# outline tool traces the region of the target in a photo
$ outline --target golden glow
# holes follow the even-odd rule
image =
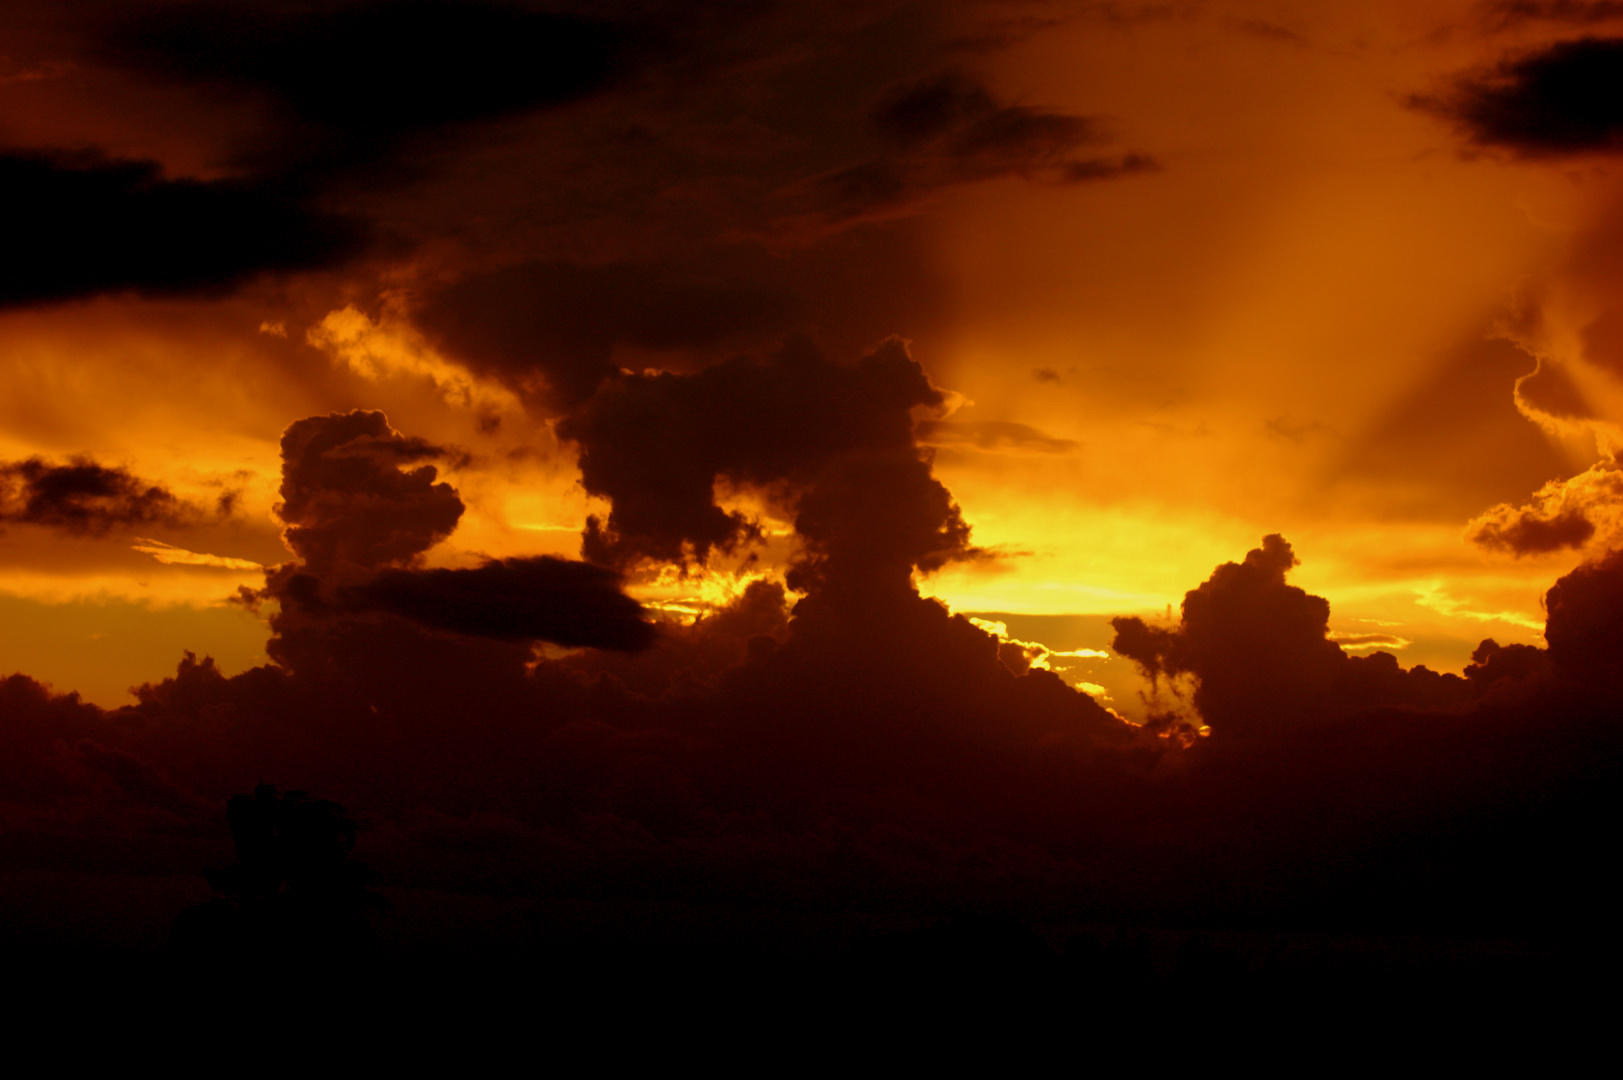
[[[191,551],[151,539],[137,538],[139,542],[132,546],[132,550],[150,555],[159,562],[168,565],[207,566],[233,570],[262,571],[266,567],[254,561]]]
[[[364,379],[380,382],[386,379],[414,379],[429,382],[452,406],[483,411],[490,415],[518,415],[522,410],[514,394],[499,385],[473,376],[467,369],[441,356],[408,321],[395,311],[386,296],[386,316],[375,321],[352,305],[330,312],[306,333],[307,340]]]
[[[781,582],[781,575],[744,569],[726,570],[692,569],[685,572],[673,566],[662,566],[629,580],[626,591],[647,608],[683,625],[688,625],[725,607],[736,600],[756,580],[775,580]]]
[[[1023,425],[1032,439],[931,439],[935,468],[991,557],[919,577],[920,590],[963,613],[1091,618],[1065,649],[988,617],[982,624],[1091,693],[1132,696],[1108,669],[1108,614],[1174,615],[1186,591],[1275,531],[1286,535],[1303,561],[1292,582],[1331,600],[1333,629],[1346,650],[1402,649],[1404,662],[1461,671],[1476,640],[1540,641],[1543,590],[1581,558],[1575,550],[1519,558],[1480,551],[1465,538],[1470,521],[1498,507],[1600,505],[1591,553],[1623,536],[1614,471],[1589,467],[1623,432],[1623,387],[1588,331],[1619,293],[1617,179],[1602,169],[1463,155],[1447,125],[1402,103],[1445,77],[1556,31],[1531,24],[1493,39],[1455,32],[1479,5],[1449,3],[1273,4],[1268,14],[1312,46],[1247,33],[1207,16],[1151,19],[1106,31],[1092,18],[1065,19],[974,61],[998,98],[1095,118],[1121,143],[1154,155],[1162,170],[1103,183],[1049,184],[1014,176],[942,189],[919,218],[920,262],[946,314],[898,324],[961,424]],[[281,430],[299,417],[352,408],[383,408],[395,428],[446,449],[436,466],[467,505],[456,533],[426,558],[440,567],[533,553],[577,557],[584,520],[610,508],[582,491],[572,450],[508,388],[444,354],[413,324],[407,297],[433,287],[458,257],[448,242],[386,272],[191,301],[107,298],[0,314],[0,458],[94,456],[206,506],[235,491],[231,515],[170,533],[145,527],[65,540],[19,525],[0,538],[0,598],[37,605],[124,605],[118,626],[134,628],[136,612],[186,608],[207,622],[222,599],[286,556],[275,520]],[[45,113],[12,107],[7,122],[42,146],[67,141],[163,161],[176,175],[216,176],[214,138],[231,109],[187,104],[195,135],[117,102],[65,97]],[[664,616],[691,622],[760,579],[780,580],[798,550],[788,512],[761,493],[717,481],[717,503],[760,524],[761,543],[696,566],[634,574],[630,592]],[[1451,409],[1416,395],[1489,339],[1516,342],[1526,362],[1494,384],[1498,411],[1465,441],[1427,442],[1424,429]],[[493,248],[501,257],[654,262],[662,242],[615,232],[597,249],[575,228],[525,221]],[[1513,476],[1491,462],[1462,479],[1446,467],[1537,423],[1548,458]],[[1592,416],[1557,418],[1514,387],[1540,363],[1559,366]],[[703,350],[617,344],[610,357],[629,366],[692,370]],[[29,668],[5,653],[0,671]]]

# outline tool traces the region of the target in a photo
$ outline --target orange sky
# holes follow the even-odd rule
[[[354,408],[383,409],[395,430],[460,451],[442,470],[468,507],[456,531],[426,557],[430,566],[472,566],[481,556],[576,554],[586,514],[606,509],[581,491],[572,448],[551,433],[557,414],[425,313],[453,283],[533,261],[644,269],[707,288],[748,280],[785,302],[792,314],[692,335],[602,331],[613,365],[687,371],[804,328],[845,358],[896,332],[951,401],[923,442],[990,559],[953,565],[920,584],[959,612],[1090,617],[1043,624],[1055,649],[1106,648],[1105,614],[1164,613],[1215,566],[1279,531],[1303,560],[1294,582],[1331,600],[1333,631],[1389,634],[1403,662],[1458,672],[1478,640],[1539,642],[1542,592],[1585,553],[1572,547],[1518,557],[1468,540],[1473,518],[1586,469],[1611,449],[1623,393],[1583,330],[1604,316],[1621,266],[1598,254],[1617,225],[1619,182],[1605,157],[1531,157],[1471,144],[1445,116],[1413,104],[1459,75],[1575,32],[1553,19],[1506,20],[1478,3],[841,5],[826,28],[765,17],[749,49],[717,37],[717,55],[643,74],[552,109],[486,118],[469,133],[413,144],[413,168],[334,174],[322,205],[366,218],[383,238],[354,259],[149,296],[115,285],[0,311],[0,460],[93,458],[206,508],[235,491],[231,512],[77,533],[15,519],[0,534],[0,663],[111,707],[193,650],[232,672],[263,662],[267,624],[228,598],[289,555],[278,539],[279,437],[295,419]],[[160,162],[166,179],[240,177],[277,121],[256,91],[215,95],[121,57],[93,33],[100,6],[14,12],[0,79],[0,137],[10,148],[69,150]],[[830,175],[873,152],[860,129],[887,88],[951,70],[1002,106],[1086,121],[1061,152],[1114,170],[1132,154],[1155,164],[1067,183],[1043,147],[998,160],[916,156],[897,196],[856,210],[810,197]],[[1539,357],[1570,372],[1591,415],[1542,423],[1514,394]],[[724,599],[742,586],[722,559],[716,583],[646,570],[631,592],[647,600]],[[1123,712],[1136,710],[1137,678],[1120,658],[1075,657],[1067,677],[1100,685]],[[773,522],[752,573],[780,577],[794,547],[787,522]]]

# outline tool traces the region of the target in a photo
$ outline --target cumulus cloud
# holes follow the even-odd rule
[[[1467,537],[1479,546],[1520,556],[1548,553],[1568,548],[1581,549],[1592,542],[1605,549],[1623,539],[1623,475],[1615,459],[1608,459],[1573,477],[1549,481],[1523,506],[1500,504],[1484,512],[1467,526]]]
[[[283,480],[276,512],[284,523],[284,541],[308,566],[325,567],[342,561],[366,568],[407,563],[452,532],[463,513],[463,503],[451,485],[438,481],[436,468],[419,462],[444,456],[445,451],[417,438],[408,438],[391,428],[382,412],[358,410],[303,419],[289,426],[281,440]]]
[[[365,852],[393,886],[555,897],[634,895],[641,902],[750,903],[771,912],[815,905],[885,904],[885,911],[996,910],[1107,918],[1211,912],[1212,895],[1227,895],[1224,917],[1459,924],[1462,911],[1501,931],[1571,909],[1585,860],[1573,857],[1612,827],[1592,798],[1615,782],[1615,698],[1604,696],[1622,651],[1615,557],[1568,575],[1551,595],[1550,651],[1484,641],[1463,679],[1404,672],[1388,654],[1338,660],[1323,628],[1324,602],[1284,583],[1295,557],[1283,539],[1269,538],[1242,563],[1228,563],[1190,595],[1179,627],[1146,627],[1144,660],[1228,690],[1208,698],[1213,739],[1146,741],[1046,670],[1015,675],[1000,655],[1007,643],[915,594],[840,627],[788,608],[781,586],[759,581],[714,616],[667,629],[640,655],[587,652],[549,661],[501,641],[414,631],[412,621],[338,616],[321,644],[332,664],[269,665],[226,679],[210,661],[187,657],[173,677],[138,689],[138,705],[109,714],[18,676],[0,683],[0,759],[12,852],[71,852],[76,865],[131,847],[206,866],[175,830],[268,774],[339,797],[366,815]],[[1250,739],[1221,738],[1245,710],[1283,710],[1288,702],[1300,712],[1242,726]],[[1329,699],[1293,692],[1335,664],[1340,688]],[[1267,662],[1294,666],[1241,701],[1239,682],[1265,675]],[[1505,825],[1506,800],[1540,809]],[[1246,646],[1225,652],[1216,638],[1226,633]],[[1432,845],[1414,837],[1436,827],[1444,839]],[[1119,648],[1136,627],[1123,620]]]
[[[1389,653],[1377,652],[1365,657],[1348,657],[1329,628],[1330,603],[1286,582],[1286,575],[1298,562],[1290,544],[1277,534],[1268,536],[1239,563],[1225,563],[1204,583],[1185,595],[1180,622],[1173,626],[1156,626],[1134,616],[1111,620],[1117,632],[1111,648],[1132,660],[1153,680],[1193,679],[1192,705],[1216,736],[1270,736],[1289,726],[1319,724],[1355,709],[1398,704],[1439,704],[1464,695],[1465,683],[1456,676],[1437,674],[1421,665],[1404,672]],[[1372,640],[1351,641],[1353,645],[1371,645]]]
[[[1011,671],[1006,640],[915,595],[890,595],[841,620],[814,594],[791,609],[782,586],[762,580],[693,625],[666,625],[645,652],[536,657],[522,642],[426,631],[414,619],[376,611],[310,610],[277,662],[227,678],[210,661],[187,657],[172,677],[138,688],[136,706],[108,713],[19,676],[0,682],[0,764],[8,851],[26,867],[43,851],[58,865],[108,865],[132,849],[150,866],[194,873],[206,862],[207,809],[271,776],[340,798],[366,816],[361,845],[392,887],[591,900],[594,911],[628,894],[639,904],[739,904],[771,913],[871,906],[912,917],[964,908],[1093,919],[1221,917],[1329,927],[1370,925],[1533,932],[1549,918],[1607,918],[1614,899],[1582,856],[1616,827],[1606,801],[1616,789],[1623,566],[1614,555],[1568,574],[1550,594],[1549,650],[1483,641],[1463,679],[1401,668],[1390,654],[1344,657],[1325,630],[1327,603],[1287,584],[1295,552],[1272,536],[1242,562],[1225,564],[1186,598],[1183,621],[1170,628],[1121,619],[1116,648],[1160,672],[1198,678],[1212,739],[1156,739],[1130,728],[1047,671]],[[439,616],[458,609],[425,599],[462,594],[483,605],[484,584],[540,569],[507,565],[462,577],[384,570]],[[544,572],[607,582],[554,564]]]
[[[725,551],[760,534],[758,524],[716,505],[714,489],[717,477],[759,489],[792,507],[796,528],[817,567],[886,565],[904,579],[912,567],[931,568],[970,554],[967,525],[913,440],[911,408],[940,408],[945,401],[900,340],[893,339],[852,364],[836,363],[802,340],[765,359],[742,358],[713,365],[690,376],[671,373],[623,374],[557,426],[560,437],[579,444],[582,479],[587,491],[613,502],[607,521],[591,520],[583,547],[588,558],[612,566],[640,558],[704,561],[712,551]]]
[[[104,535],[110,529],[154,525],[182,525],[202,518],[202,511],[162,486],[140,479],[123,467],[102,465],[82,456],[57,465],[36,457],[20,461],[0,463],[0,522],[41,525],[76,534]]]
[[[1472,541],[1486,547],[1518,554],[1542,554],[1566,548],[1580,548],[1595,534],[1595,525],[1578,509],[1561,510],[1550,516],[1541,515],[1535,508],[1511,508],[1503,504],[1489,513],[1490,518],[1474,522],[1468,534]]]
[[[1623,684],[1623,622],[1618,613],[1623,610],[1623,551],[1611,551],[1595,561],[1584,563],[1560,579],[1546,594],[1547,623],[1545,631],[1550,660],[1559,668],[1599,688],[1614,691]]]

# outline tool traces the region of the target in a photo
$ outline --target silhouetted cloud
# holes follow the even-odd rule
[[[1524,505],[1498,504],[1472,520],[1467,527],[1467,538],[1484,547],[1517,555],[1543,554],[1567,548],[1580,549],[1594,541],[1605,550],[1623,540],[1623,473],[1614,459],[1608,459],[1573,477],[1549,481]]]
[[[1111,648],[1134,661],[1153,680],[1193,676],[1192,704],[1216,736],[1270,736],[1291,725],[1322,723],[1356,709],[1399,704],[1441,704],[1464,695],[1465,683],[1454,675],[1438,675],[1421,666],[1404,672],[1386,652],[1358,658],[1348,657],[1329,634],[1329,602],[1286,583],[1286,575],[1298,562],[1288,543],[1278,534],[1265,537],[1262,547],[1249,552],[1242,563],[1223,563],[1202,586],[1185,594],[1180,622],[1172,627],[1155,626],[1133,616],[1111,620],[1117,632]]]
[[[1567,509],[1549,517],[1539,516],[1536,511],[1523,510],[1494,516],[1473,523],[1469,536],[1472,541],[1486,547],[1521,554],[1547,553],[1565,548],[1580,548],[1595,534],[1595,526],[1579,510]]]
[[[93,153],[0,152],[0,192],[19,212],[13,225],[4,268],[0,270],[0,306],[38,303],[112,292],[131,292],[143,295],[222,294],[258,273],[294,271],[329,266],[358,252],[364,231],[357,223],[319,210],[297,193],[252,180],[167,179],[156,162],[109,159]]]
[[[36,457],[0,465],[0,521],[48,526],[72,533],[105,534],[109,529],[157,524],[178,525],[197,520],[202,512],[164,487],[138,478],[122,467],[103,466],[88,458],[78,457],[57,465]]]
[[[1474,144],[1505,148],[1525,156],[1536,157],[1623,149],[1623,39],[1587,37],[1555,43],[1497,65],[1492,71],[1460,77],[1451,89],[1437,95],[1417,95],[1410,104],[1454,120]]]
[[[1519,680],[1541,677],[1548,672],[1550,665],[1547,651],[1531,645],[1519,644],[1501,646],[1492,638],[1483,640],[1471,655],[1471,663],[1465,670],[1465,677],[1470,681],[1485,686],[1504,679]]]
[[[1325,636],[1326,603],[1284,583],[1295,555],[1273,536],[1243,562],[1225,564],[1186,599],[1183,623],[1169,629],[1122,619],[1118,645],[1162,672],[1199,678],[1215,737],[1180,741],[1129,728],[1044,670],[1015,676],[999,659],[999,639],[916,594],[892,594],[832,619],[831,593],[814,593],[789,613],[781,587],[757,581],[733,604],[690,626],[670,625],[639,655],[587,651],[552,661],[508,642],[426,633],[404,618],[309,612],[294,658],[225,678],[211,662],[187,656],[173,677],[139,688],[137,706],[107,713],[19,676],[0,682],[0,762],[8,858],[14,865],[109,866],[133,849],[145,870],[159,857],[205,865],[202,808],[273,774],[365,808],[365,853],[401,888],[614,902],[752,906],[764,911],[828,910],[1045,912],[1054,919],[1235,919],[1247,925],[1539,933],[1610,917],[1614,888],[1585,853],[1615,829],[1617,658],[1623,655],[1623,563],[1614,555],[1578,569],[1550,592],[1549,650],[1483,641],[1463,679],[1400,668],[1390,654],[1341,659]],[[384,571],[388,579],[440,586],[441,577]]]
[[[1623,579],[1623,550],[1612,551],[1595,561],[1582,564],[1556,582],[1545,596],[1547,616],[1545,634],[1550,660],[1563,671],[1610,696],[1623,686]]]
[[[621,107],[571,115],[514,177],[524,196],[485,205],[472,184],[345,200],[334,177],[366,165],[417,165],[414,152],[489,119],[575,99],[615,76],[615,32],[525,5],[427,3],[129,8],[113,48],[128,68],[266,111],[224,158],[258,194],[286,176],[289,212],[320,204],[426,221],[452,204],[491,233],[521,232],[507,249],[437,220],[423,229],[455,252],[401,284],[449,355],[528,394],[579,450],[584,488],[612,507],[583,537],[591,564],[547,557],[501,559],[464,569],[424,569],[424,555],[462,520],[463,498],[433,467],[453,451],[393,429],[379,411],[310,416],[285,429],[280,514],[295,561],[268,570],[269,662],[232,676],[192,654],[123,709],[103,711],[19,675],[0,682],[0,830],[8,866],[84,875],[115,865],[150,879],[194,871],[226,827],[209,808],[268,779],[341,798],[357,817],[320,813],[345,849],[353,822],[402,890],[567,901],[534,910],[692,905],[712,911],[874,912],[904,920],[962,911],[1035,912],[1062,921],[1406,929],[1416,924],[1536,934],[1615,916],[1606,849],[1616,831],[1623,570],[1611,555],[1567,575],[1550,594],[1549,650],[1484,641],[1461,679],[1341,650],[1402,643],[1395,633],[1331,634],[1328,602],[1288,583],[1296,553],[1277,535],[1189,591],[1177,624],[1118,619],[1116,649],[1188,701],[1138,729],[1032,663],[1038,644],[1005,640],[918,593],[914,575],[978,554],[963,515],[932,466],[931,445],[1058,454],[1072,445],[1020,424],[919,418],[947,402],[898,339],[848,364],[803,343],[726,361],[831,310],[846,337],[897,315],[896,296],[924,296],[912,310],[951,314],[951,298],[908,261],[917,232],[850,227],[912,209],[946,186],[1011,176],[1061,184],[1151,170],[1150,157],[1111,149],[1099,120],[999,99],[967,74],[936,72],[915,8],[825,7],[695,5],[686,20],[693,60],[664,58]],[[797,560],[786,582],[758,580],[693,623],[653,622],[621,590],[617,567],[675,575],[758,536],[762,526],[717,494],[733,491],[793,523]],[[736,253],[802,212],[846,248],[780,277]],[[1590,550],[1609,536],[1599,499],[1536,509],[1540,522],[1591,522]],[[1181,17],[1181,10],[1090,5],[1092,18]],[[752,50],[728,24],[751,18],[779,36]],[[214,557],[141,541],[177,560]]]
[[[463,512],[463,503],[451,485],[438,481],[435,467],[415,463],[445,455],[442,449],[392,430],[382,412],[358,410],[303,419],[289,426],[282,438],[283,481],[276,512],[285,524],[284,541],[312,568],[343,562],[367,568],[408,562],[453,531]]]
[[[910,408],[942,406],[944,399],[899,340],[891,340],[853,364],[836,364],[803,340],[766,359],[739,358],[693,373],[623,374],[557,426],[560,437],[579,443],[582,478],[587,491],[613,501],[607,521],[590,521],[583,550],[591,560],[616,565],[641,557],[678,561],[728,549],[758,534],[758,525],[715,504],[714,487],[718,476],[777,495],[795,512],[796,530],[811,550],[806,566],[878,566],[903,574],[969,554],[967,526],[913,441]]]
[[[438,629],[499,640],[543,640],[565,646],[640,651],[652,645],[656,627],[643,619],[641,606],[620,591],[620,575],[590,564],[542,556],[492,560],[477,568],[418,570],[386,569],[364,583],[344,590],[345,599],[354,609],[386,611]]]

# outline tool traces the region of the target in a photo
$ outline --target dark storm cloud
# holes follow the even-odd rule
[[[344,590],[344,599],[353,609],[386,611],[432,627],[470,636],[513,641],[542,640],[570,647],[587,647],[632,652],[646,649],[654,642],[655,626],[643,620],[641,606],[620,591],[620,575],[596,566],[547,556],[493,560],[473,569],[384,570],[363,584]]]
[[[659,351],[708,346],[737,334],[783,327],[797,306],[787,294],[742,284],[707,285],[685,280],[676,267],[535,263],[469,276],[430,295],[417,313],[418,323],[441,339],[446,349],[479,370],[495,372],[524,389],[531,373],[540,373],[547,385],[541,395],[549,407],[563,412],[591,396],[600,383],[617,370],[610,357],[618,343]]]
[[[13,209],[5,269],[0,269],[0,306],[37,303],[111,292],[132,292],[143,295],[220,294],[262,272],[287,272],[331,265],[357,252],[364,231],[355,223],[316,210],[297,194],[253,181],[168,179],[156,162],[107,159],[96,154],[0,153],[0,194]]]
[[[36,457],[21,461],[0,463],[0,522],[35,524],[80,534],[103,534],[114,528],[153,525],[180,525],[200,519],[201,511],[162,486],[138,478],[122,467],[107,467],[82,456],[57,465]]]
[[[779,485],[797,513],[796,532],[820,552],[871,546],[869,563],[897,553],[907,568],[967,554],[967,528],[914,444],[910,408],[942,406],[944,399],[898,340],[891,340],[853,364],[834,363],[806,341],[793,342],[769,359],[738,358],[690,374],[623,374],[558,426],[560,437],[579,443],[583,485],[614,504],[607,522],[591,521],[585,551],[592,560],[618,564],[641,557],[675,561],[728,549],[757,534],[757,526],[737,512],[724,512],[715,502],[714,485],[719,476],[769,492]],[[836,490],[845,501],[830,501]]]
[[[1476,145],[1507,149],[1524,156],[1541,157],[1590,152],[1614,152],[1623,148],[1623,39],[1587,37],[1551,44],[1539,50],[1502,62],[1489,72],[1463,76],[1445,93],[1411,98],[1411,105],[1452,119]]]
[[[299,125],[328,133],[316,150],[341,162],[362,160],[390,149],[402,136],[507,115],[568,100],[603,84],[609,76],[619,36],[603,24],[526,5],[445,0],[364,0],[339,4],[186,2],[122,10],[106,29],[102,51],[110,61],[154,77],[222,92],[266,97]]]
[[[453,531],[463,512],[463,503],[451,485],[438,481],[435,467],[417,462],[444,456],[444,450],[392,430],[382,412],[356,410],[351,413],[312,417],[292,423],[282,436],[283,481],[276,511],[285,525],[284,541],[311,567],[326,567],[340,562],[370,568],[409,562]]]

